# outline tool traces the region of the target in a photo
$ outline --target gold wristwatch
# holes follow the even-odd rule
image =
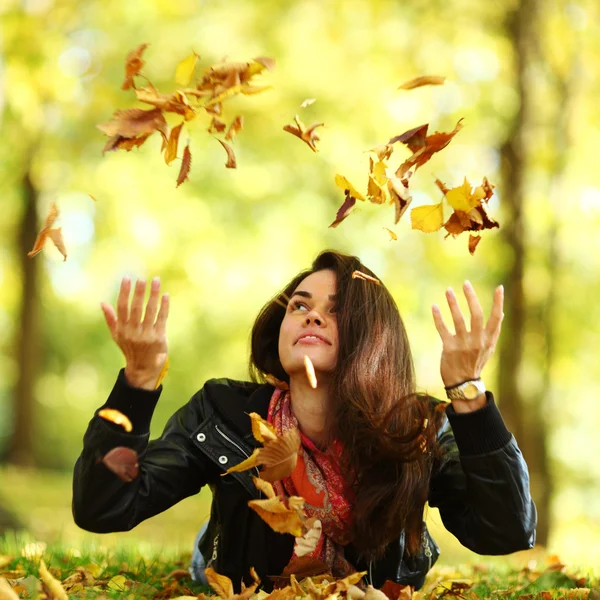
[[[468,401],[473,400],[486,392],[486,388],[485,385],[481,379],[473,379],[475,380],[470,380],[451,386],[445,387],[447,397],[451,400],[463,400]]]

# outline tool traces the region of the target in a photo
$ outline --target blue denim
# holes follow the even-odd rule
[[[200,529],[196,537],[192,554],[191,563],[189,569],[188,569],[191,575],[192,580],[204,584],[208,584],[204,571],[206,566],[204,558],[198,547],[199,542],[201,538],[206,530],[208,525],[208,520]]]

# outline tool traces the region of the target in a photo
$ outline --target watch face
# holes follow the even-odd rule
[[[480,393],[478,388],[474,383],[470,383],[465,386],[465,387],[463,392],[466,399],[468,400],[472,400],[481,394]]]

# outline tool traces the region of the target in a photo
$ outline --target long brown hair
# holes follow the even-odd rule
[[[428,496],[432,457],[436,450],[436,430],[441,416],[427,397],[416,394],[414,370],[408,338],[395,301],[383,284],[352,277],[354,270],[376,277],[358,258],[327,249],[316,257],[310,269],[301,272],[261,310],[254,324],[251,335],[250,375],[253,381],[265,381],[265,374],[271,374],[283,381],[290,381],[279,360],[278,347],[279,330],[286,311],[284,307],[300,282],[310,274],[325,269],[334,270],[337,280],[335,309],[339,342],[337,363],[330,386],[331,414],[328,428],[330,439],[337,439],[342,443],[345,473],[355,473],[351,482],[355,497],[353,504],[353,544],[365,558],[375,558],[383,555],[386,545],[405,531],[407,551],[415,553],[420,545],[424,505]]]

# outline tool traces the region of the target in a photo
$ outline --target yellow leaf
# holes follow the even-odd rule
[[[385,231],[386,229],[390,235],[391,240],[398,240],[397,235],[395,232],[388,228],[384,227]]]
[[[155,385],[155,389],[158,389],[163,380],[166,376],[168,372],[169,366],[169,360],[168,355],[167,357],[159,375],[157,381]]]
[[[276,495],[272,485],[269,482],[265,481],[258,477],[252,477],[256,488],[263,493],[264,493],[267,498],[272,498],[276,497]]]
[[[222,475],[223,475],[235,472],[240,472],[256,467],[259,463],[259,454],[262,448],[256,448],[250,457],[238,464],[226,470]]]
[[[112,422],[116,424],[121,426],[127,432],[131,432],[133,428],[132,424],[129,418],[125,415],[116,409],[107,408],[99,411],[98,416],[104,419]]]
[[[443,215],[443,207],[441,201],[439,204],[433,205],[427,205],[413,208],[411,212],[411,219],[412,229],[417,229],[427,233],[438,231],[442,227],[444,222]]]
[[[261,417],[258,413],[253,412],[249,414],[251,420],[252,432],[255,439],[264,444],[266,441],[275,440],[277,437],[276,431],[273,425]]]
[[[166,147],[164,155],[164,159],[166,164],[170,164],[177,156],[178,146],[178,142],[182,127],[183,127],[183,123],[181,123],[175,127],[171,130],[169,138]]]
[[[233,585],[231,580],[227,577],[218,573],[210,567],[207,567],[204,572],[209,585],[211,586],[220,597],[226,600],[233,597]]]
[[[19,600],[19,596],[13,589],[6,579],[4,577],[0,577],[0,600]]]
[[[48,588],[52,595],[51,597],[57,600],[68,600],[68,596],[62,585],[48,570],[43,560],[41,559],[39,569],[40,578]]]
[[[260,500],[252,500],[248,502],[248,506],[257,512],[262,519],[275,531],[281,533],[289,533],[297,537],[301,537],[303,533],[302,522],[298,511],[287,508],[279,497]]]
[[[127,589],[126,583],[128,579],[122,575],[115,575],[108,581],[107,587],[112,590],[119,591],[126,591]]]
[[[345,191],[348,191],[349,195],[355,198],[355,199],[364,201],[365,197],[359,192],[356,189],[345,177],[339,174],[336,174],[335,179],[336,186]]]
[[[198,56],[195,52],[193,54],[184,59],[177,65],[175,73],[175,80],[177,84],[184,86],[188,85],[194,73],[197,62]]]
[[[485,195],[481,187],[476,190],[474,194],[471,193],[471,186],[465,176],[463,185],[452,189],[448,190],[446,194],[446,198],[450,205],[456,210],[462,211],[467,213],[481,204],[481,200]]]

